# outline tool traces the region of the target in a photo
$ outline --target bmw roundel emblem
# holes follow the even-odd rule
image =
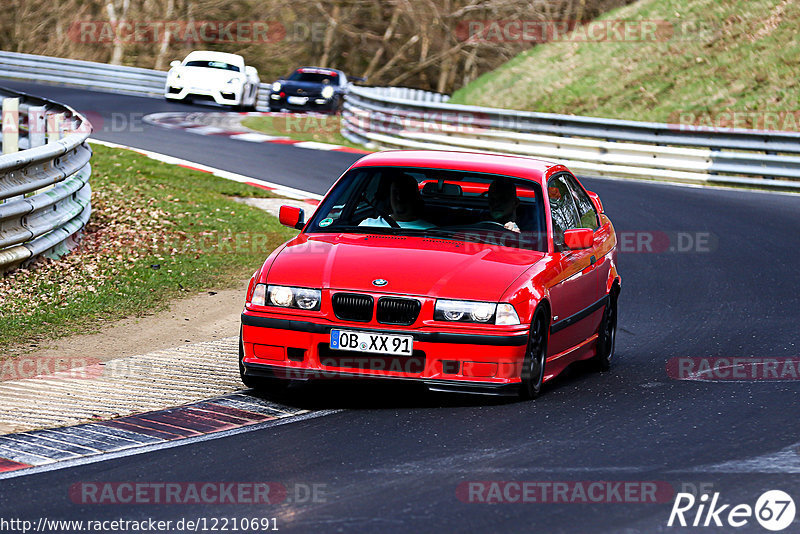
[[[388,281],[384,279],[380,278],[372,281],[372,284],[376,286],[381,287],[388,285]]]

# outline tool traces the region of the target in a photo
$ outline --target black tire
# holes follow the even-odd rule
[[[245,368],[243,363],[244,353],[242,335],[240,327],[239,346],[239,368],[241,381],[246,387],[260,392],[269,393],[278,393],[284,391],[290,385],[291,381],[275,378],[245,375]]]
[[[520,397],[526,400],[535,399],[541,392],[546,362],[547,346],[549,323],[543,310],[539,308],[535,313],[531,325],[528,343],[521,373]]]
[[[616,290],[613,289],[609,295],[608,303],[605,308],[602,320],[598,331],[597,348],[596,355],[592,358],[599,370],[606,371],[610,369],[612,359],[614,355],[615,347],[618,311]]]

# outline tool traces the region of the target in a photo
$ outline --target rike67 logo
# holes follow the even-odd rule
[[[795,519],[796,509],[795,504],[791,496],[781,490],[771,490],[762,494],[757,500],[754,507],[747,504],[730,504],[721,502],[719,492],[715,492],[712,496],[704,494],[697,498],[690,493],[678,493],[673,504],[667,526],[718,527],[726,526],[737,528],[745,526],[754,518],[764,528],[771,531],[782,531],[791,525]]]

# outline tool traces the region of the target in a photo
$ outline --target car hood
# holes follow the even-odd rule
[[[474,243],[418,237],[366,234],[302,234],[285,246],[274,260],[267,275],[267,283],[331,289],[388,293],[490,301],[498,301],[512,282],[544,256],[541,252]],[[371,283],[377,279],[388,280],[388,285],[378,288]]]
[[[209,85],[214,86],[224,84],[229,80],[233,78],[243,79],[243,74],[228,70],[199,67],[180,67],[177,72],[180,74],[182,82],[186,85],[193,85],[201,87]]]

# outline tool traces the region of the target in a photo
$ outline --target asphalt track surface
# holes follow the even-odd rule
[[[616,358],[607,374],[579,365],[547,386],[538,401],[524,402],[427,393],[409,385],[343,383],[303,386],[290,391],[280,401],[311,409],[342,409],[331,415],[181,446],[69,468],[0,480],[0,517],[32,519],[176,519],[206,517],[275,517],[280,531],[317,532],[651,532],[681,531],[728,532],[733,528],[667,528],[673,498],[657,503],[464,503],[456,494],[460,484],[471,481],[666,481],[675,491],[701,485],[719,493],[721,503],[753,505],[765,490],[782,489],[800,505],[800,384],[797,380],[720,382],[676,380],[667,375],[666,362],[673,357],[800,357],[800,297],[797,268],[800,257],[800,196],[587,179],[582,182],[600,195],[618,232],[679,232],[710,237],[709,245],[687,252],[621,252],[618,264],[623,277]],[[358,156],[207,137],[140,124],[140,131],[98,131],[95,137],[164,153],[322,194],[343,169]],[[321,483],[325,493],[313,502],[286,502],[270,505],[96,505],[72,503],[67,492],[77,482],[124,482],[276,481],[291,489]],[[9,82],[0,83],[52,98],[111,120],[111,114],[197,109],[156,100]],[[768,532],[752,518],[736,532]],[[799,519],[783,532],[800,532]]]

